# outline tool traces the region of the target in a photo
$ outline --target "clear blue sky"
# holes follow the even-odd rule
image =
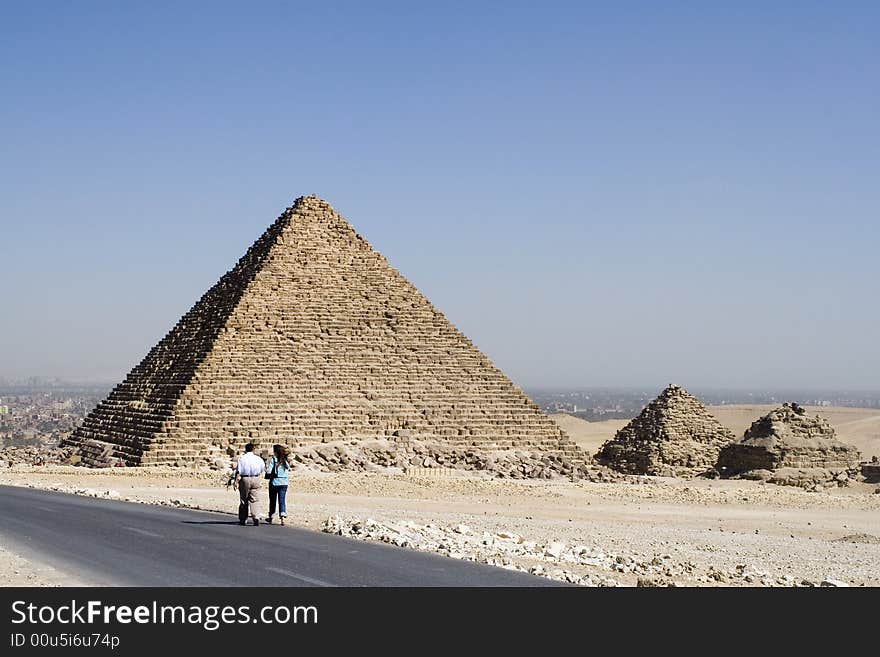
[[[296,196],[314,192],[328,200],[514,380],[524,386],[659,386],[671,381],[694,387],[880,388],[880,257],[880,5],[873,2],[677,2],[468,3],[133,3],[80,1],[0,3],[0,279],[0,376],[42,375],[111,380],[121,378]]]

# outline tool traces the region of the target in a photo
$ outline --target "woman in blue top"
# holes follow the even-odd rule
[[[289,450],[284,445],[276,444],[273,447],[273,454],[266,467],[267,478],[269,478],[269,511],[267,522],[271,525],[277,502],[281,525],[285,525],[286,511],[286,495],[289,483],[288,474],[291,468],[289,460]]]

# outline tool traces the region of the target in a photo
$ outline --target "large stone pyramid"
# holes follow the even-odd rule
[[[585,456],[546,415],[350,226],[329,204],[315,197],[301,197],[281,215],[251,247],[234,268],[217,282],[84,421],[68,440],[86,464],[162,464],[224,457],[252,439],[263,446],[276,441],[294,445],[326,441],[383,438],[437,440],[446,444],[497,449],[528,448],[582,462]]]
[[[722,449],[718,461],[718,469],[725,477],[758,470],[774,471],[784,468],[844,470],[857,467],[861,455],[857,449],[838,440],[832,426],[819,415],[810,416],[803,407],[795,403],[785,403],[751,424],[741,440]]]
[[[661,394],[644,408],[642,412],[602,446],[596,457],[599,462],[620,471],[632,474],[687,476],[698,475],[712,469],[716,462],[720,448],[734,441],[734,434],[719,422],[698,399],[679,386],[669,385]]]

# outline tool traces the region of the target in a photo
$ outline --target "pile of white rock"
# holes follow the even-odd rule
[[[474,532],[468,525],[460,524],[451,529],[432,524],[420,525],[410,521],[397,523],[381,522],[374,519],[342,518],[337,515],[328,518],[321,527],[324,532],[356,539],[382,542],[397,546],[432,552],[453,558],[487,564],[584,586],[618,586],[614,579],[590,574],[579,574],[556,566],[567,564],[606,566],[614,563],[614,557],[583,545],[569,546],[561,542],[542,543],[526,540],[520,535],[510,532]],[[516,563],[523,560],[543,562],[531,565]]]
[[[367,518],[342,518],[335,514],[324,521],[321,531],[360,540],[381,542],[401,547],[433,552],[444,556],[506,568],[584,586],[621,586],[612,576],[627,575],[637,582],[637,586],[676,586],[677,582],[705,583],[710,585],[779,587],[848,586],[844,582],[828,578],[815,581],[795,578],[789,575],[776,575],[742,563],[726,569],[710,566],[705,571],[690,561],[677,561],[669,554],[637,557],[608,553],[598,548],[580,544],[570,545],[561,541],[540,542],[526,539],[517,533],[505,531],[476,531],[464,524],[451,527],[442,527],[432,523],[423,525],[410,521],[390,522]],[[585,571],[590,568],[605,572],[612,577]]]

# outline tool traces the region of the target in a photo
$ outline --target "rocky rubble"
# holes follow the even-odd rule
[[[720,451],[716,468],[722,476],[765,480],[775,484],[793,485],[817,491],[829,486],[842,486],[862,476],[859,467],[859,453],[857,449],[838,440],[832,426],[822,417],[808,415],[805,409],[795,403],[786,403],[752,423],[740,441],[727,446]]]
[[[22,465],[36,466],[47,465],[70,464],[75,450],[71,447],[26,446],[6,447],[0,451],[0,467],[12,467]]]
[[[433,552],[452,558],[477,562],[530,573],[547,578],[584,586],[617,586],[617,581],[606,577],[580,574],[558,567],[563,564],[600,565],[613,562],[613,557],[583,545],[569,546],[561,542],[541,543],[527,540],[514,532],[475,532],[468,525],[460,524],[450,529],[433,524],[422,525],[409,521],[391,524],[369,518],[363,519],[357,518],[343,519],[337,515],[328,518],[321,527],[324,532],[361,540],[376,541],[418,550]],[[517,562],[522,560],[536,562],[529,566]]]
[[[862,476],[858,467],[844,468],[781,468],[773,471],[764,469],[751,470],[733,476],[740,478],[767,482],[778,485],[795,486],[814,492],[847,486],[852,482],[861,480]]]
[[[539,576],[583,586],[620,586],[620,576],[635,577],[638,586],[674,586],[693,581],[710,585],[737,586],[848,586],[835,580],[812,581],[785,575],[778,575],[743,564],[726,569],[710,566],[703,572],[691,561],[677,561],[669,554],[635,556],[609,553],[595,546],[554,541],[539,541],[529,540],[517,533],[503,530],[492,532],[476,530],[465,524],[446,527],[431,523],[422,525],[410,521],[390,522],[367,518],[343,518],[334,514],[324,521],[322,531],[359,540],[382,542],[400,547],[432,552],[448,557],[467,560],[530,573]]]
[[[497,478],[520,479],[534,479],[613,477],[609,473],[598,474],[596,468],[577,463],[559,454],[537,450],[513,449],[495,449],[490,445],[475,447],[454,447],[433,441],[376,439],[343,441],[300,445],[291,449],[291,456],[295,465],[328,472],[356,471],[401,472],[418,469],[437,469],[444,468],[485,473]]]
[[[730,569],[717,569],[710,566],[707,574],[696,578],[699,583],[715,583],[724,585],[774,587],[849,587],[847,583],[837,580],[826,578],[819,580],[800,579],[789,575],[781,575],[775,576],[767,571],[750,567],[744,564],[739,564],[735,567]]]

